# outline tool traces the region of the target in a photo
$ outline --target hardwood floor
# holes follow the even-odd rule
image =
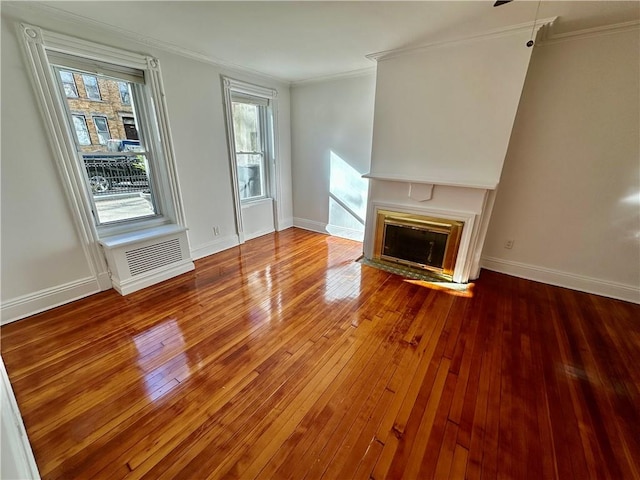
[[[358,243],[290,228],[196,262],[196,271],[123,298],[111,290],[1,328],[2,352],[43,478],[87,479],[148,478],[286,478],[299,479],[396,478],[631,479],[640,477],[640,306],[484,271],[466,296],[457,291],[429,288],[355,262],[362,248]]]

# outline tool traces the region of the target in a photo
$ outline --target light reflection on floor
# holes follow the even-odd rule
[[[331,241],[327,241],[327,266],[325,274],[325,287],[324,298],[327,303],[359,297],[361,289],[361,269],[360,265],[355,263],[352,258],[346,258],[342,255],[345,248],[341,245],[332,245]]]
[[[169,319],[133,337],[134,342],[139,353],[138,364],[144,376],[144,385],[147,396],[153,403],[168,394],[183,381],[191,375],[188,357],[184,352],[185,344],[181,330],[176,319]]]

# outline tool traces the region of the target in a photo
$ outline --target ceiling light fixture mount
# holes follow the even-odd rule
[[[527,41],[526,46],[530,48],[531,47],[533,47],[535,43],[533,39],[534,31],[535,33],[535,28],[537,21],[540,5],[542,0],[538,0],[538,2],[534,19],[534,22],[532,27],[531,36],[529,41]],[[514,0],[498,0],[494,3],[493,7],[497,7],[511,2]]]

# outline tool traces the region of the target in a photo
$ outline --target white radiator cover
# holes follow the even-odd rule
[[[190,256],[190,251],[186,234],[186,228],[176,225],[166,225],[139,232],[104,238],[100,242],[104,250],[110,271],[113,288],[124,296],[194,269],[194,264]]]

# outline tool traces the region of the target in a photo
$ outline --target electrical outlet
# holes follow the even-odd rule
[[[220,235],[220,231],[219,226],[214,226],[213,228],[213,232],[214,236],[218,236]]]
[[[514,240],[513,239],[509,239],[505,241],[504,248],[507,249],[512,249],[514,244]]]

